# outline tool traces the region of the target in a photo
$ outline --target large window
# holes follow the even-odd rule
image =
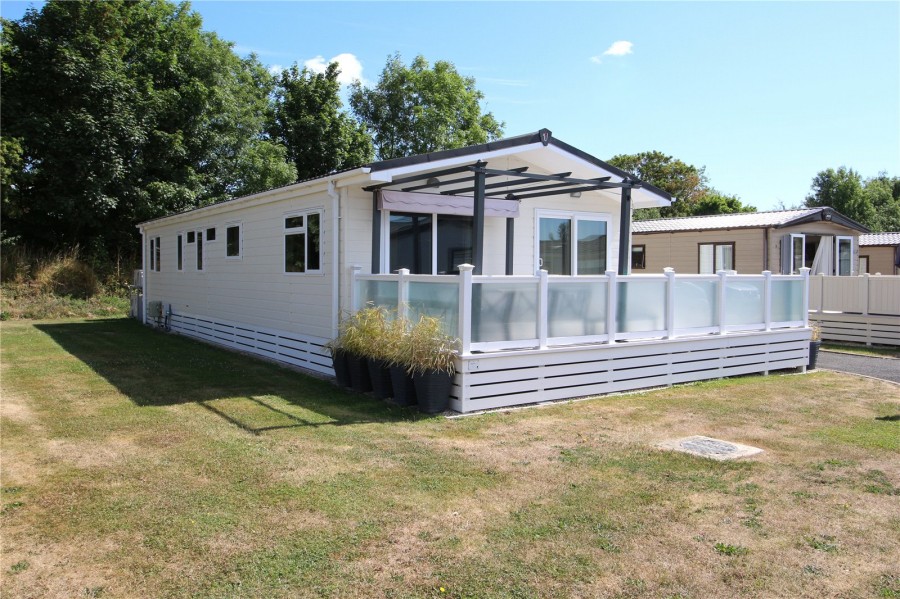
[[[388,264],[389,272],[395,272],[402,268],[408,268],[412,274],[458,274],[460,264],[473,263],[473,220],[471,216],[406,213],[390,213],[388,221]]]
[[[240,223],[226,224],[226,258],[234,258],[239,259],[242,255],[242,226]]]
[[[732,241],[727,243],[705,243],[699,244],[699,274],[714,274],[721,270],[734,270],[734,259],[735,245]]]
[[[321,272],[321,212],[305,212],[286,215],[284,219],[285,259],[285,273],[300,273]]]
[[[608,218],[604,215],[547,212],[538,214],[538,241],[537,246],[538,268],[546,270],[552,275],[592,275],[603,274],[607,268],[608,244]]]

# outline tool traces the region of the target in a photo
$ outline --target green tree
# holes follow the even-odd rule
[[[634,220],[743,212],[756,212],[753,206],[743,205],[737,196],[723,194],[709,187],[704,167],[696,167],[658,151],[650,151],[636,154],[616,155],[607,162],[628,172],[639,179],[649,183],[671,194],[676,199],[670,207],[639,209],[634,212]]]
[[[474,78],[461,76],[451,62],[437,61],[432,68],[423,56],[417,56],[408,67],[404,64],[398,53],[389,58],[375,87],[367,87],[358,81],[351,86],[350,105],[353,112],[372,137],[377,157],[383,160],[482,143],[502,137],[503,125],[489,112],[483,114],[480,105],[483,95],[475,86]]]
[[[296,63],[290,69],[283,70],[278,81],[275,94],[274,120],[271,130],[272,136],[287,148],[288,158],[295,165],[299,179],[315,177],[332,171],[364,164],[371,161],[374,156],[371,140],[361,125],[342,109],[338,76],[340,72],[337,62],[330,64],[324,73],[316,74],[305,68],[300,70]]]
[[[19,163],[12,161],[14,146],[4,144],[4,234],[18,234],[29,243],[47,246],[104,245],[113,250],[133,249],[138,221],[295,180],[294,168],[285,161],[286,152],[263,135],[272,79],[254,56],[243,61],[232,52],[230,44],[201,29],[201,18],[185,3],[177,5],[161,0],[142,2],[49,2],[38,11],[31,8],[19,22],[3,21],[2,50],[4,139],[16,140],[21,150]]]
[[[867,202],[874,206],[875,218],[870,228],[875,232],[900,231],[900,177],[890,177],[882,171],[878,176],[868,179],[864,186],[864,193]]]
[[[830,207],[850,218],[870,228],[877,228],[877,216],[874,205],[865,192],[863,182],[859,173],[842,165],[837,170],[830,168],[820,172],[813,179],[810,192],[805,201],[806,207]]]

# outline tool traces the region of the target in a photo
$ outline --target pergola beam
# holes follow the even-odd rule
[[[535,182],[531,179],[521,179],[516,181],[509,181],[493,183],[486,185],[484,189],[489,189],[504,188],[514,186],[526,185]],[[441,192],[444,195],[453,195],[459,193],[466,193],[474,191],[474,187],[469,188],[461,188],[454,190],[448,190]],[[556,176],[567,176],[571,174],[571,172],[566,172],[562,173],[557,173]],[[485,175],[488,176],[498,176],[496,175]]]
[[[469,182],[473,180],[472,177],[463,177],[444,181],[440,181],[436,184],[424,184],[403,188],[402,191],[407,192],[416,191],[421,189],[434,188],[446,185]],[[519,167],[514,169],[510,169],[510,172],[520,173],[528,170],[529,167]],[[501,175],[488,175],[485,177],[496,177]],[[433,177],[430,175],[429,179]]]
[[[477,164],[487,164],[485,163],[476,163],[476,165],[470,165],[451,168],[438,171],[434,171],[426,173],[392,180],[392,181],[369,186],[363,188],[364,191],[375,191],[386,187],[423,180],[427,180],[428,178],[437,177],[469,171],[477,167]]]

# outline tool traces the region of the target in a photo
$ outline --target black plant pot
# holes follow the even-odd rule
[[[336,384],[341,387],[351,387],[351,381],[348,363],[348,354],[341,350],[337,350],[332,353],[333,367],[335,374]]]
[[[808,369],[815,369],[817,361],[819,350],[821,345],[821,341],[810,341],[809,360],[808,365]]]
[[[367,361],[365,358],[352,354],[348,354],[348,363],[353,391],[363,393],[372,390],[368,369]]]
[[[442,371],[429,371],[424,373],[414,375],[413,378],[420,411],[427,414],[441,413],[449,408],[449,397],[453,379],[453,375]]]
[[[416,389],[412,377],[407,373],[405,368],[400,366],[391,366],[390,373],[393,394],[393,403],[403,407],[417,404]]]
[[[390,370],[382,360],[367,359],[367,363],[370,380],[375,397],[379,399],[386,399],[392,396],[393,393],[391,379]]]

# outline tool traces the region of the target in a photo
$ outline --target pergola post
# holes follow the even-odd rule
[[[506,218],[506,270],[505,274],[509,276],[513,275],[514,251],[514,238],[515,218]]]
[[[619,258],[618,275],[626,275],[630,274],[631,262],[631,210],[632,206],[630,186],[623,186],[621,193],[620,222],[619,243]]]
[[[372,230],[372,249],[371,253],[372,257],[371,274],[381,274],[381,246],[382,218],[382,212],[378,206],[378,190],[372,191],[373,203]]]
[[[486,163],[479,161],[476,165],[474,171],[474,196],[473,219],[473,260],[474,266],[473,275],[482,275],[483,264],[485,209],[485,182],[486,176],[485,169]]]

